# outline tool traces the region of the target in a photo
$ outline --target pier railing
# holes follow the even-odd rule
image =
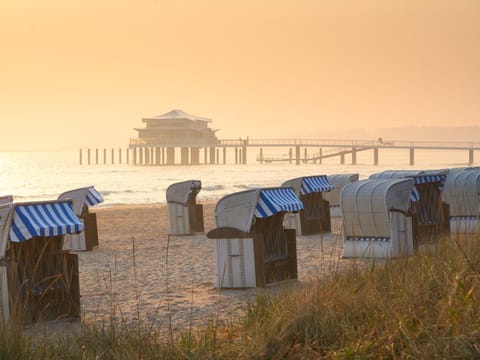
[[[222,147],[249,146],[258,147],[263,146],[267,147],[271,146],[282,147],[294,146],[319,147],[368,147],[391,148],[402,148],[406,149],[410,148],[425,149],[480,149],[480,142],[457,142],[435,141],[416,141],[394,140],[385,140],[381,139],[373,140],[358,140],[336,139],[310,139],[288,138],[262,139],[252,139],[248,138],[228,139],[219,139],[217,143],[206,142],[201,139],[186,139],[181,143],[174,139],[162,139],[160,142],[158,138],[134,138],[130,139],[130,146],[153,146],[204,147],[217,146]]]

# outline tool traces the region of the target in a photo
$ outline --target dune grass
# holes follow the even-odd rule
[[[128,326],[113,321],[101,327],[83,324],[80,333],[70,338],[37,338],[28,336],[13,326],[0,328],[0,359],[36,359],[40,358],[59,359],[145,359],[168,358],[199,359],[269,359],[354,358],[480,358],[480,239],[456,239],[441,243],[434,252],[385,262],[373,262],[305,284],[286,287],[269,295],[259,295],[254,303],[246,305],[246,316],[220,328],[213,317],[207,327],[173,336],[160,332],[149,326]]]

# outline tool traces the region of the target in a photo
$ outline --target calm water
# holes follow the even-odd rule
[[[372,173],[388,169],[428,169],[467,166],[468,156],[467,151],[415,151],[415,166],[409,166],[409,157],[408,150],[380,150],[380,166],[373,166],[373,155],[371,151],[357,153],[357,165],[350,165],[351,158],[346,157],[345,165],[339,165],[339,158],[328,159],[321,164],[302,164],[298,166],[284,163],[260,164],[255,162],[256,151],[252,149],[249,154],[249,165],[214,165],[149,167],[126,165],[79,165],[79,157],[77,152],[44,152],[0,153],[0,195],[12,194],[16,201],[26,201],[56,199],[60,193],[75,188],[93,185],[103,194],[105,201],[101,206],[110,206],[118,204],[166,203],[165,190],[171,184],[182,180],[197,179],[202,181],[202,190],[197,197],[198,201],[218,199],[226,194],[254,187],[278,186],[286,180],[299,176],[342,173],[359,173],[361,178],[366,178]],[[475,161],[478,166],[480,154],[475,153]]]

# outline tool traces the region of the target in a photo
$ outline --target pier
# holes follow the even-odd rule
[[[381,150],[408,150],[408,165],[415,165],[415,155],[417,151],[426,150],[456,152],[464,153],[465,164],[473,165],[475,160],[475,152],[480,150],[480,143],[463,142],[399,141],[393,140],[385,141],[381,139],[373,140],[300,139],[223,139],[214,144],[186,146],[184,143],[180,144],[163,140],[161,144],[154,139],[142,139],[131,139],[129,147],[124,149],[92,149],[80,150],[79,161],[81,165],[109,164],[125,164],[140,166],[152,166],[234,164],[247,164],[247,156],[250,151],[256,151],[256,156],[254,161],[265,164],[281,162],[297,165],[304,163],[315,163],[322,164],[323,160],[330,158],[338,158],[340,164],[346,164],[347,156],[353,166],[357,164],[357,154],[361,152],[372,152],[372,164],[379,165]]]

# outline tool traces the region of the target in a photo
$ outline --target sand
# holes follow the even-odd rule
[[[340,219],[332,218],[332,234],[308,236],[297,236],[298,281],[292,281],[263,289],[228,290],[215,288],[214,241],[207,238],[205,234],[186,236],[168,236],[168,205],[147,205],[142,206],[120,206],[96,209],[99,240],[99,247],[87,252],[78,252],[79,260],[82,320],[89,323],[108,323],[113,317],[128,324],[138,324],[163,329],[185,330],[191,327],[203,326],[210,321],[222,323],[238,319],[244,313],[247,302],[254,300],[257,293],[277,291],[290,286],[300,286],[319,276],[325,276],[352,264],[341,257]],[[205,203],[204,208],[205,233],[214,228],[214,203]]]

